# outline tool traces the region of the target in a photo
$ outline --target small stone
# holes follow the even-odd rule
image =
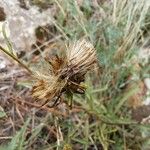
[[[145,85],[149,91],[150,89],[150,78],[146,78],[144,81]]]

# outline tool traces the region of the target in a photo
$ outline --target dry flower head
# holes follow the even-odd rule
[[[44,105],[53,99],[57,101],[59,100],[63,92],[64,93],[68,94],[77,93],[81,94],[85,92],[85,87],[81,86],[81,82],[84,82],[85,76],[88,70],[91,70],[93,66],[96,62],[96,51],[91,43],[87,41],[84,39],[75,42],[70,46],[67,49],[65,58],[61,58],[56,55],[51,58],[50,60],[46,60],[45,67],[43,67],[43,70],[38,69],[40,70],[35,71],[33,77],[35,80],[35,82],[33,86],[32,93],[33,97],[34,97],[42,102],[42,105]]]

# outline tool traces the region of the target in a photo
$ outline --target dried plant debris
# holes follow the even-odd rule
[[[130,92],[129,91],[135,87],[137,87],[139,90],[133,94],[133,95],[129,97],[127,102],[129,107],[133,108],[134,109],[143,105],[144,99],[145,94],[146,96],[146,89],[145,85],[143,81],[138,81],[135,83],[131,83],[127,85],[126,90],[126,91]]]
[[[6,17],[6,15],[4,11],[4,8],[2,7],[0,7],[0,21],[5,21]]]
[[[41,54],[40,53],[41,50],[42,52],[46,50],[47,47],[51,46],[52,43],[55,43],[52,41],[55,41],[56,44],[56,42],[55,38],[58,39],[55,37],[60,37],[58,38],[62,37],[58,34],[58,32],[57,28],[53,25],[50,25],[48,24],[44,26],[38,26],[35,30],[36,42],[31,46],[33,50],[33,54],[37,55]],[[48,49],[50,49],[49,47]]]
[[[38,6],[41,10],[44,9],[42,10],[50,8],[53,4],[51,1],[44,0],[40,1],[42,0],[32,0],[29,2],[33,5],[34,5]]]
[[[67,49],[66,56],[62,58],[58,56],[54,56],[49,60],[47,60],[47,64],[44,65],[42,70],[35,70],[35,74],[34,72],[33,77],[35,79],[35,83],[33,86],[32,93],[33,97],[34,97],[41,100],[43,105],[50,101],[54,98],[56,98],[55,103],[56,104],[59,100],[61,97],[62,93],[66,93],[68,96],[72,96],[73,93],[77,93],[81,94],[85,92],[85,87],[81,85],[81,82],[84,82],[85,76],[88,70],[91,70],[93,66],[96,62],[96,52],[92,44],[83,39],[76,42],[71,46]]]
[[[148,118],[150,115],[150,105],[145,105],[141,106],[137,108],[132,110],[132,116],[134,120],[135,118],[135,120],[140,122],[144,121],[144,119]]]

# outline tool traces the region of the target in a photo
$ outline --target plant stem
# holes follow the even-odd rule
[[[32,74],[32,71],[28,68],[30,67],[28,67],[22,62],[17,58],[16,57],[15,55],[11,54],[5,49],[0,45],[0,50],[1,50],[6,54],[16,61],[18,63],[30,73]]]

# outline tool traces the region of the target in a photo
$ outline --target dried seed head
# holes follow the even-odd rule
[[[68,91],[77,92],[81,91],[83,92],[85,88],[84,88],[79,84],[84,81],[84,76],[88,70],[90,70],[95,62],[96,62],[96,52],[92,44],[83,39],[76,42],[67,50],[66,55],[66,59],[58,58],[60,57],[56,56],[50,60],[48,64],[44,66],[43,66],[42,70],[37,70],[34,75],[35,83],[33,86],[32,93],[33,97],[35,97],[44,101],[44,103],[48,101],[53,99],[55,97],[59,97],[59,95],[63,93],[61,92]]]
[[[39,69],[40,70],[35,71],[33,78],[34,78],[34,82],[35,82],[32,89],[32,96],[43,101],[41,102],[44,103],[49,99],[50,100],[52,99],[60,93],[65,84],[65,80],[60,80],[58,75],[56,75],[54,70],[53,69],[50,64],[49,64],[48,68]]]
[[[92,65],[96,62],[96,52],[92,44],[84,39],[82,40],[80,40],[74,43],[67,51],[67,60],[68,66],[72,68],[78,72],[84,72],[86,73],[90,68],[91,70]]]

